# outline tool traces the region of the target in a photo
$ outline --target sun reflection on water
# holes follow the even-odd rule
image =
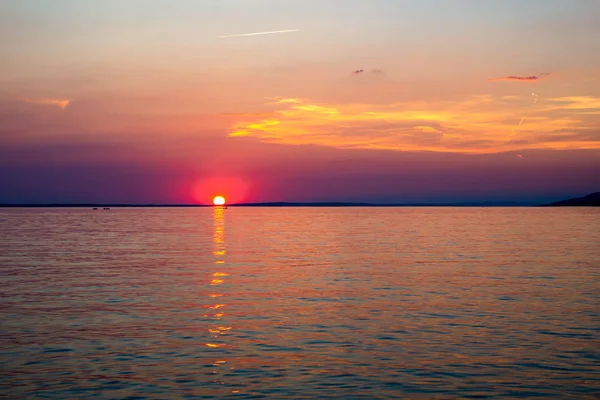
[[[214,268],[209,278],[209,284],[211,291],[207,296],[212,299],[214,299],[214,303],[210,303],[205,307],[210,311],[207,315],[212,321],[208,329],[211,338],[209,342],[205,344],[208,348],[216,350],[227,346],[223,338],[230,332],[232,328],[226,325],[224,320],[225,314],[222,309],[228,305],[223,302],[225,296],[222,285],[226,284],[226,278],[231,275],[224,271],[226,264],[225,223],[224,207],[214,207],[213,256],[213,264]],[[215,354],[218,358],[213,363],[214,368],[213,373],[214,377],[213,382],[221,385],[225,385],[224,377],[228,370],[227,361],[223,359],[223,353]]]

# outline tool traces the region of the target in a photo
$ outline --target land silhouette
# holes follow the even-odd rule
[[[536,204],[521,202],[500,201],[478,202],[440,203],[403,203],[385,204],[362,202],[271,202],[249,203],[227,204],[228,207],[537,207],[580,206],[600,206],[600,192],[594,192],[583,197],[573,198],[545,204]],[[8,203],[0,203],[0,207],[28,208],[43,207],[66,207],[89,208],[96,209],[118,207],[133,207],[137,208],[152,207],[215,207],[211,204],[132,204],[122,203],[118,204],[110,203],[32,203],[28,204]]]
[[[543,206],[548,207],[562,207],[566,206],[571,207],[578,207],[582,206],[591,207],[600,207],[600,192],[594,192],[583,197],[575,198],[564,200],[559,201],[543,205]]]

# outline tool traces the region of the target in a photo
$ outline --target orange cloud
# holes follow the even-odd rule
[[[600,112],[600,98],[595,97],[591,96],[572,96],[568,97],[564,97],[550,98],[546,100],[551,102],[550,109],[562,109],[571,110],[576,112],[587,113],[591,112],[596,114]]]
[[[266,142],[286,144],[310,144],[342,148],[385,149],[403,151],[427,151],[477,153],[486,153],[535,148],[563,149],[568,148],[600,148],[600,119],[591,114],[582,114],[582,110],[589,111],[600,102],[600,97],[572,97],[549,99],[541,107],[532,107],[530,99],[524,98],[509,102],[489,95],[480,95],[466,98],[460,101],[416,102],[406,102],[389,105],[355,104],[335,104],[331,105],[315,104],[306,100],[275,98],[273,104],[281,108],[268,117],[248,122],[238,121],[228,135],[232,137],[251,136]]]
[[[229,117],[266,117],[271,116],[274,114],[272,113],[223,113],[218,115]]]
[[[490,78],[487,80],[492,81],[511,81],[530,82],[534,82],[540,79],[540,77],[536,76],[523,76],[525,77],[517,76],[507,76],[505,77]]]
[[[39,98],[35,99],[27,98],[28,99],[23,99],[22,101],[33,104],[38,104],[55,106],[64,109],[68,106],[70,105],[70,100],[62,99],[55,99]]]

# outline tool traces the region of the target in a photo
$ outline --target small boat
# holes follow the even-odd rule
[[[110,208],[108,207],[104,207],[103,210],[110,210]]]
[[[94,207],[93,210],[98,210],[98,208],[96,207]]]

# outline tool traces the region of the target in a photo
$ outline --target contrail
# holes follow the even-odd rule
[[[292,30],[282,30],[276,31],[260,32],[254,33],[236,34],[230,35],[220,36],[216,37],[220,39],[223,38],[227,38],[240,37],[251,36],[264,35],[282,33],[297,32],[300,30],[298,29],[294,29]]]
[[[518,131],[520,127],[526,118],[528,116],[526,115],[527,114],[523,115],[520,121],[516,127],[512,132],[512,135],[515,135],[516,131]],[[534,107],[536,104],[538,100],[539,95],[536,93],[532,93],[533,101],[531,107]]]

